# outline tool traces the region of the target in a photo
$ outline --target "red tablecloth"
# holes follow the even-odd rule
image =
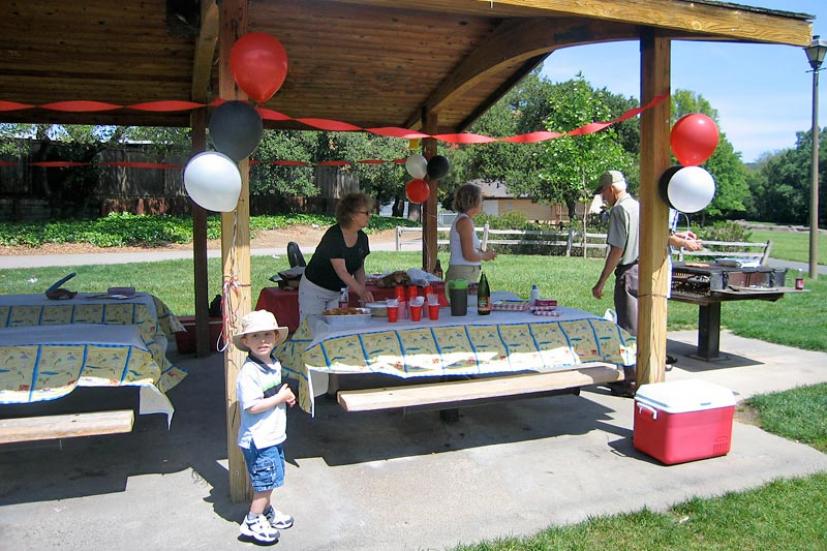
[[[280,289],[277,287],[266,287],[261,290],[256,306],[256,310],[266,310],[272,312],[276,317],[280,325],[287,327],[292,334],[298,327],[300,318],[299,313],[298,294],[298,290],[294,289]]]
[[[299,318],[298,290],[280,289],[276,287],[266,287],[261,290],[256,306],[256,310],[261,309],[272,312],[276,317],[280,325],[288,327],[291,333],[298,328],[300,317]],[[395,289],[379,287],[368,283],[368,288],[374,296],[375,300],[383,300],[395,297]],[[444,282],[432,283],[432,289],[439,297],[440,304],[444,307],[448,305],[444,290]],[[358,306],[358,296],[351,294],[350,301],[351,305]],[[418,294],[422,294],[421,287]]]

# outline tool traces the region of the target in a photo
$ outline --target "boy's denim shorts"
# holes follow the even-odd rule
[[[241,448],[253,489],[256,493],[272,490],[284,484],[284,455],[282,445],[275,445],[259,450],[252,441],[249,448]]]

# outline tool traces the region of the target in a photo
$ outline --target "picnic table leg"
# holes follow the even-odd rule
[[[714,303],[699,306],[699,319],[698,348],[697,355],[701,358],[708,361],[719,359],[721,304],[719,301]]]

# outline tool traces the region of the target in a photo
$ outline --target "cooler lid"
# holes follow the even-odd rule
[[[733,392],[728,388],[701,380],[683,380],[641,385],[635,394],[635,400],[669,413],[679,413],[732,406],[736,405]]]

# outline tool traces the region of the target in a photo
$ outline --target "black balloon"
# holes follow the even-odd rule
[[[257,111],[248,103],[241,101],[227,101],[213,111],[209,125],[210,135],[217,151],[226,155],[235,161],[239,161],[249,156],[256,148],[261,138],[263,131],[263,122]]]
[[[451,168],[448,160],[445,156],[436,155],[430,159],[427,164],[427,174],[430,180],[437,180],[446,176]]]

